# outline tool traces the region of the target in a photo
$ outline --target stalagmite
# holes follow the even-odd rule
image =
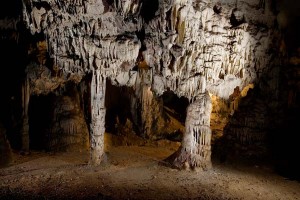
[[[105,96],[106,82],[106,78],[102,75],[101,75],[99,70],[94,70],[92,76],[92,80],[90,88],[91,94],[91,113],[90,136],[90,145],[91,149],[90,154],[90,164],[95,165],[99,165],[103,159],[104,155],[104,143],[105,121],[105,115],[106,111],[105,106]]]
[[[166,161],[176,167],[181,169],[185,167],[192,168],[198,168],[207,169],[211,168],[211,140],[210,117],[212,109],[212,105],[211,98],[204,87],[200,95],[198,95],[194,101],[188,106],[187,111],[187,115],[185,123],[185,131],[183,140],[182,145],[177,152],[172,155],[166,159]],[[202,85],[206,85],[203,82]]]

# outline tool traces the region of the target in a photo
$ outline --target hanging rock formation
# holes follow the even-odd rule
[[[53,62],[53,68],[58,68],[66,79],[76,76],[78,81],[88,74],[93,74],[90,88],[91,110],[90,138],[91,152],[91,163],[98,165],[103,157],[105,112],[104,98],[107,78],[115,85],[133,86],[141,79],[137,78],[143,73],[148,76],[142,80],[147,83],[139,91],[145,95],[149,91],[158,96],[169,90],[173,91],[179,97],[183,96],[189,99],[190,104],[187,110],[186,126],[182,146],[169,161],[173,165],[180,168],[186,165],[193,168],[198,167],[206,169],[210,167],[211,141],[210,116],[212,106],[210,95],[214,95],[227,100],[236,87],[242,89],[251,83],[256,83],[271,64],[271,55],[268,51],[272,43],[272,32],[275,18],[271,11],[271,1],[253,0],[249,1],[185,0],[159,0],[155,1],[143,0],[75,0],[23,0],[23,18],[32,34],[44,33],[47,44],[47,50]],[[26,119],[26,108],[28,96],[26,84],[24,90],[24,119]],[[37,85],[30,84],[30,91],[35,91]],[[61,83],[54,81],[55,87]],[[148,116],[147,110],[142,112]],[[47,82],[54,79],[49,77]]]

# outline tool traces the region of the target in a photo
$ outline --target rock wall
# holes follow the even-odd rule
[[[75,95],[70,95],[58,96],[53,104],[53,115],[51,118],[54,120],[51,122],[50,128],[47,139],[47,146],[49,150],[55,151],[62,150],[83,151],[88,149],[89,145],[89,136],[88,129],[80,103],[79,95],[75,93]]]

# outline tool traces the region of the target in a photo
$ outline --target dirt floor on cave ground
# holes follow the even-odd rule
[[[289,180],[274,173],[273,170],[265,166],[254,165],[224,164],[214,161],[212,169],[207,171],[191,171],[183,170],[181,171],[160,165],[159,162],[174,152],[179,144],[163,141],[141,146],[115,146],[111,145],[106,147],[107,157],[106,163],[96,167],[92,167],[88,165],[88,152],[77,153],[73,152],[55,153],[51,153],[33,152],[29,155],[24,156],[14,153],[14,162],[8,167],[0,169],[0,199],[252,199],[274,200],[276,199],[293,200],[300,199],[300,182]]]

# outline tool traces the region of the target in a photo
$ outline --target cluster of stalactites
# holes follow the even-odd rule
[[[146,23],[142,20],[140,12],[142,7],[142,2],[134,0],[127,1],[121,0],[116,0],[112,2],[92,0],[86,1],[81,0],[69,1],[50,0],[46,2],[47,6],[38,8],[38,2],[32,0],[24,6],[24,18],[32,33],[41,32],[45,34],[48,45],[48,50],[56,65],[66,73],[75,73],[86,74],[95,69],[99,70],[103,76],[111,78],[113,84],[126,85],[132,86],[136,79],[136,73],[130,70],[136,65],[140,50],[141,43],[134,32],[144,29],[146,34],[143,42],[146,48],[142,55],[151,71],[152,90],[160,95],[169,88],[179,96],[186,96],[191,100],[199,94],[198,90],[203,86],[203,76],[206,81],[206,89],[211,93],[223,98],[227,99],[236,86],[243,87],[255,81],[264,71],[270,61],[270,57],[267,53],[271,41],[269,25],[272,18],[269,12],[263,12],[259,9],[254,11],[254,6],[262,4],[257,0],[253,0],[248,4],[239,2],[236,9],[232,9],[232,2],[227,4],[221,4],[214,1],[189,1],[185,0],[159,1],[158,9],[152,19]],[[255,14],[250,14],[249,9],[253,9]],[[266,26],[256,26],[255,23],[263,24]],[[261,21],[262,17],[269,20]]]
[[[132,84],[130,69],[135,66],[141,44],[134,32],[142,30],[143,21],[139,14],[142,4],[138,1],[121,1],[116,0],[111,5],[104,1],[99,1],[91,0],[89,1],[47,1],[42,4],[34,1],[29,1],[24,7],[23,17],[29,28],[33,34],[41,32],[45,34],[49,54],[54,60],[54,64],[60,68],[65,73],[84,74],[89,73],[96,69],[100,71],[103,76],[110,77],[116,84]]]
[[[271,30],[268,26],[274,17],[268,13],[264,13],[260,10],[259,16],[243,12],[253,7],[243,3],[240,4],[239,10],[235,11],[227,7],[219,8],[223,5],[219,4],[216,8],[212,2],[206,3],[203,1],[192,1],[188,2],[182,1],[174,1],[173,5],[168,5],[160,1],[159,14],[145,26],[146,35],[145,44],[147,48],[143,55],[148,65],[153,67],[153,90],[161,95],[168,87],[180,96],[185,96],[191,99],[198,95],[198,90],[201,85],[201,79],[203,75],[207,81],[206,87],[209,92],[227,100],[237,85],[241,89],[248,84],[256,81],[269,65],[271,61],[271,57],[268,53],[271,43]],[[253,23],[261,23],[266,26],[260,27]],[[265,17],[270,21],[259,21]],[[259,2],[253,1],[251,5],[259,4]]]

